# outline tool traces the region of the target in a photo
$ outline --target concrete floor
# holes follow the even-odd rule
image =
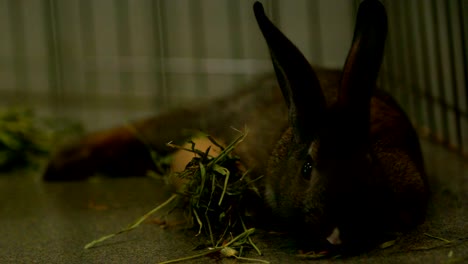
[[[166,199],[167,195],[160,188],[161,182],[144,178],[122,179],[104,179],[89,181],[66,183],[45,183],[40,180],[39,173],[17,173],[0,176],[0,263],[155,263],[198,253],[192,249],[203,242],[190,231],[163,229],[156,224],[145,223],[134,231],[114,238],[92,249],[84,250],[83,246],[92,240],[106,234],[115,232],[133,221]],[[426,223],[416,230],[399,238],[394,246],[384,249],[379,249],[354,257],[332,260],[341,263],[468,263],[468,162],[440,147],[427,142],[423,142],[427,168],[433,193],[432,202]],[[265,255],[259,257],[252,251],[247,255],[278,263],[295,263],[300,261],[295,255],[296,251],[286,236],[259,231],[253,238]],[[233,263],[237,260],[227,259],[202,258],[188,263]],[[450,240],[450,244],[426,234]],[[317,262],[326,263],[333,261],[325,259]]]

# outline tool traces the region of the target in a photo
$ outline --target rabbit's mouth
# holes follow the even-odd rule
[[[340,231],[338,227],[335,227],[330,235],[326,238],[329,243],[336,246],[339,245],[343,244],[342,243],[340,236]]]

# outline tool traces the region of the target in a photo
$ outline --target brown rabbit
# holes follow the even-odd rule
[[[386,12],[378,0],[364,0],[359,7],[353,41],[343,71],[318,70],[314,71],[302,54],[267,18],[260,3],[254,3],[255,16],[269,47],[279,86],[267,76],[239,94],[196,108],[183,109],[131,124],[159,154],[169,153],[165,143],[171,141],[179,142],[189,137],[194,129],[205,131],[227,142],[236,134],[230,127],[243,128],[246,124],[250,131],[245,142],[238,147],[237,153],[256,174],[264,175],[264,199],[279,223],[292,228],[303,245],[315,245],[324,242],[354,246],[373,244],[383,233],[408,229],[423,221],[428,197],[428,188],[417,134],[403,111],[389,95],[374,88],[382,59],[387,29]],[[153,166],[146,148],[130,129],[121,127],[87,136],[81,141],[60,151],[51,161],[44,177],[47,181],[83,178],[97,171],[113,174],[140,174]],[[287,107],[280,104],[283,98]]]

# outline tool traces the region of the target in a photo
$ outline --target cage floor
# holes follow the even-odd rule
[[[179,229],[163,229],[158,225],[148,222],[131,232],[113,238],[89,250],[84,250],[83,245],[99,237],[119,230],[135,220],[164,200],[168,195],[160,189],[161,182],[143,178],[119,179],[102,179],[91,181],[64,183],[45,183],[40,180],[37,172],[25,175],[18,173],[0,176],[0,263],[155,263],[195,254],[194,248],[201,242],[201,238],[195,237],[193,232]],[[453,153],[447,152],[444,148],[427,142],[423,142],[427,168],[433,193],[427,221],[416,230],[399,238],[394,245],[385,249],[377,249],[362,255],[339,259],[344,263],[450,263],[468,261],[468,163]],[[260,231],[253,238],[265,255],[258,257],[253,250],[246,256],[268,260],[272,263],[297,263],[296,251],[285,236]],[[217,259],[204,257],[188,263],[226,263],[237,262],[232,259]]]

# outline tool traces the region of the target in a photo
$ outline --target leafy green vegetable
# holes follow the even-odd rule
[[[81,126],[74,123],[59,122],[50,120],[40,119],[36,117],[31,109],[17,107],[19,108],[0,109],[0,171],[9,171],[18,168],[22,168],[30,166],[36,166],[42,157],[46,157],[52,147],[54,141],[59,135],[75,133],[82,130]]]

